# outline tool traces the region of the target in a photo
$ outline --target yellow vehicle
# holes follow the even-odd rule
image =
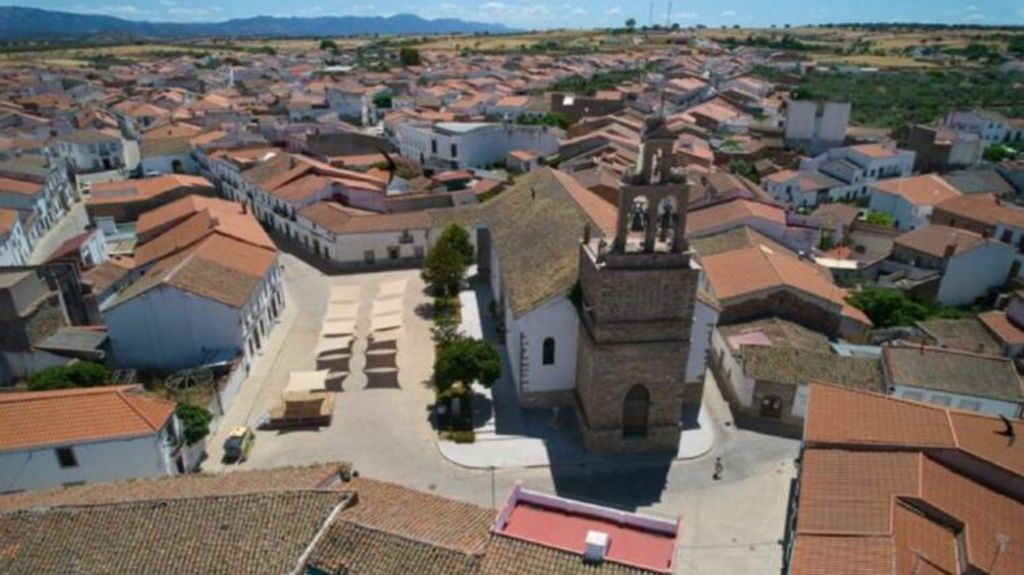
[[[224,461],[228,463],[241,463],[246,461],[255,441],[255,435],[251,428],[244,426],[235,427],[224,443]]]

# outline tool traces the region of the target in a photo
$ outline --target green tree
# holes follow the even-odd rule
[[[467,268],[473,263],[474,253],[468,231],[456,224],[450,224],[441,234],[427,255],[421,276],[432,288],[435,294],[442,297],[449,297],[458,293]]]
[[[175,412],[181,424],[185,441],[187,445],[192,445],[206,437],[210,432],[209,425],[213,418],[212,414],[205,408],[183,403],[179,403],[176,408]]]
[[[632,32],[635,29],[636,25],[636,21],[634,18],[630,18],[625,21],[625,26],[628,30]]]
[[[35,373],[28,380],[28,390],[36,391],[98,386],[108,384],[111,374],[107,368],[99,364],[88,362],[80,362],[65,366],[52,366]]]
[[[439,349],[434,363],[434,382],[439,391],[447,390],[453,383],[460,381],[468,386],[475,381],[488,388],[501,376],[501,362],[499,354],[492,345],[485,341],[471,338],[458,338]]]
[[[1007,146],[999,144],[988,146],[984,151],[983,156],[985,160],[992,162],[1000,162],[1007,159],[1013,159],[1016,155],[1015,151]]]
[[[908,326],[928,318],[931,314],[928,306],[911,299],[902,292],[893,289],[874,287],[870,287],[857,292],[846,298],[848,302],[865,313],[876,327]]]
[[[412,66],[421,64],[421,59],[419,51],[413,48],[405,47],[400,49],[399,58],[403,66]]]
[[[320,50],[330,51],[335,53],[339,50],[337,44],[333,41],[329,39],[322,39],[319,46]]]
[[[873,211],[867,215],[866,220],[868,224],[883,227],[892,227],[894,222],[892,218],[888,213]]]

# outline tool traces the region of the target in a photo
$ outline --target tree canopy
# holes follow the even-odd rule
[[[488,388],[501,376],[501,361],[498,352],[486,341],[462,337],[439,348],[435,361],[434,370],[435,385],[440,392],[448,388],[454,383],[460,381],[468,386],[475,381]]]
[[[424,263],[422,274],[423,279],[431,286],[435,294],[443,297],[457,294],[467,269],[473,262],[474,252],[468,232],[463,228],[455,224],[451,224],[444,230],[428,253]]]
[[[65,389],[71,388],[101,386],[109,383],[111,372],[105,367],[99,364],[88,362],[78,362],[67,366],[54,366],[46,368],[32,375],[28,382],[28,389],[34,391]]]
[[[184,438],[187,445],[192,445],[206,437],[210,432],[209,425],[213,418],[212,414],[205,408],[183,403],[179,403],[176,408],[175,412],[182,426]]]
[[[875,287],[869,287],[853,294],[846,299],[850,304],[864,312],[871,320],[875,327],[880,328],[900,326],[911,326],[917,322],[936,317],[945,318],[961,318],[965,316],[964,312],[951,308],[946,308],[933,303],[927,303],[913,300],[904,293],[894,289]]]
[[[413,48],[404,47],[399,50],[399,58],[403,66],[412,66],[421,64],[421,59],[419,51]]]

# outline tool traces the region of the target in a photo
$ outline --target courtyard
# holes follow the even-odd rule
[[[779,570],[788,496],[799,442],[734,428],[728,408],[711,380],[705,387],[705,424],[714,434],[714,443],[705,454],[680,461],[670,455],[550,457],[546,465],[469,467],[457,464],[442,455],[431,419],[432,390],[429,386],[433,357],[428,308],[431,300],[416,269],[352,274],[328,273],[291,254],[282,253],[287,306],[234,401],[210,438],[204,471],[214,472],[349,460],[361,474],[488,507],[496,507],[517,481],[529,488],[663,517],[683,517],[678,573],[690,574],[765,573]],[[332,286],[359,286],[360,301],[350,373],[335,401],[332,425],[318,429],[259,431],[250,459],[241,465],[221,464],[223,438],[235,425],[254,425],[279,398],[291,371],[315,370],[316,347]],[[368,387],[362,372],[372,301],[383,284],[392,285],[404,279],[402,330],[398,345],[398,387]],[[569,419],[563,428],[547,414],[525,414],[525,427],[506,429],[485,421],[477,434],[490,451],[500,452],[523,438],[515,432],[543,433],[552,438],[544,451],[558,455],[575,441]],[[725,470],[721,480],[713,479],[715,459],[720,457]],[[497,385],[494,393],[508,393]]]

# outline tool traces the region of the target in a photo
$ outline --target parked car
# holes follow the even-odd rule
[[[223,460],[228,463],[241,463],[246,461],[255,441],[255,435],[251,428],[244,426],[235,427],[224,443],[224,456]]]

